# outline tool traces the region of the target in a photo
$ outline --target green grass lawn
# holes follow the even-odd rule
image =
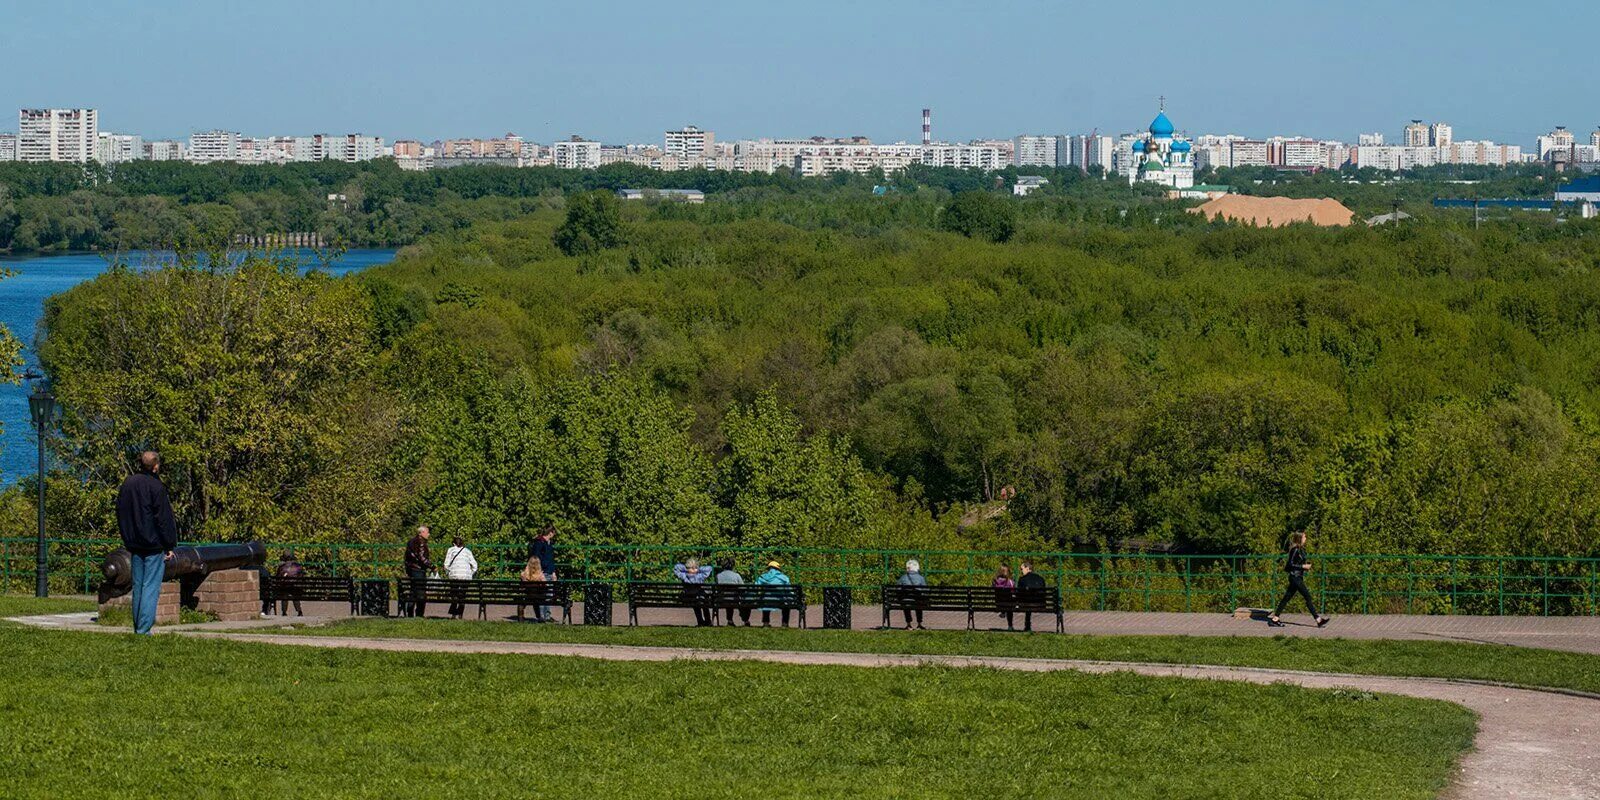
[[[38,598],[20,595],[0,594],[0,618],[15,616],[92,611],[98,607],[92,599],[80,597],[60,597]]]
[[[0,769],[7,798],[130,797],[529,797],[552,798],[892,797],[1433,798],[1441,791],[1475,730],[1473,714],[1452,704],[1391,696],[1115,674],[1025,673],[976,669],[807,667],[749,662],[612,662],[556,657],[394,653],[287,647],[160,636],[154,638],[0,627],[0,718],[11,733],[0,737]],[[1290,726],[1313,737],[1315,758],[1283,732]]]
[[[1100,636],[951,631],[848,631],[765,628],[704,628],[659,626],[606,628],[471,621],[357,618],[321,627],[298,628],[295,632],[314,635],[570,642],[688,647],[923,654],[957,654],[1262,667],[1364,674],[1463,678],[1600,692],[1600,656],[1538,649],[1468,643],[1307,638]]]

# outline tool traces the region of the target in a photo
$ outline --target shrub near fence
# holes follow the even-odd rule
[[[877,602],[877,588],[898,578],[907,559],[917,558],[928,581],[940,585],[987,585],[1001,563],[1017,571],[1020,560],[1030,559],[1053,586],[1059,586],[1067,610],[1227,612],[1241,606],[1271,606],[1283,590],[1282,555],[1197,555],[827,549],[687,548],[668,546],[613,546],[558,543],[557,556],[566,580],[615,584],[674,580],[672,565],[692,556],[709,565],[729,558],[748,582],[760,574],[768,560],[778,559],[793,582],[807,587],[819,599],[822,586],[852,588],[859,602]],[[1333,613],[1527,615],[1594,615],[1600,607],[1600,559],[1574,558],[1330,554],[1314,556],[1311,587],[1319,602]],[[270,544],[272,562],[288,549],[314,574],[390,579],[402,573],[404,542],[388,544]],[[89,593],[99,584],[99,561],[118,544],[112,540],[51,539],[49,565],[53,592]],[[0,538],[0,590],[25,592],[33,587],[35,547],[33,539]],[[525,562],[526,545],[484,544],[473,547],[485,578],[515,578]]]

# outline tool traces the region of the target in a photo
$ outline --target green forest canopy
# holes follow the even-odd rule
[[[1205,552],[1275,551],[1289,529],[1313,528],[1323,551],[1594,555],[1599,493],[1600,227],[1528,218],[1473,230],[1440,221],[1382,229],[1249,229],[1150,210],[1130,219],[1069,198],[1026,204],[1010,242],[992,243],[936,230],[940,195],[915,192],[887,199],[848,192],[754,203],[628,207],[619,245],[568,257],[552,241],[564,218],[557,209],[430,240],[356,279],[299,278],[291,269],[241,271],[262,286],[230,295],[241,309],[281,295],[285,314],[323,320],[325,335],[295,344],[331,357],[305,356],[339,402],[295,407],[293,423],[321,438],[314,453],[252,435],[250,413],[283,367],[235,357],[217,359],[250,379],[217,376],[207,400],[240,409],[240,424],[200,443],[133,437],[159,446],[212,448],[207,477],[175,470],[175,481],[206,481],[221,506],[183,510],[194,527],[224,538],[250,529],[294,539],[392,539],[404,524],[429,518],[479,539],[517,540],[549,521],[596,541],[985,546],[1164,543]],[[72,416],[64,459],[92,477],[68,504],[85,530],[105,529],[104,502],[122,452],[91,437],[143,412],[92,401],[97,383],[124,379],[131,366],[110,359],[106,310],[177,281],[128,272],[105,277],[51,301],[43,357]],[[346,319],[352,285],[365,314]],[[198,273],[194,281],[240,281],[240,276]],[[1001,487],[1017,493],[1000,514]],[[286,337],[292,323],[257,334]]]

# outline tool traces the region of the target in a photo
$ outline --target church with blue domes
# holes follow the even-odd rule
[[[1191,188],[1194,184],[1192,144],[1185,138],[1175,136],[1175,127],[1164,111],[1164,97],[1159,112],[1144,135],[1132,137],[1126,144],[1128,149],[1123,152],[1119,171],[1126,175],[1130,183],[1151,182],[1178,189]]]

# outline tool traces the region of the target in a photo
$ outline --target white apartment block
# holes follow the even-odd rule
[[[574,135],[567,140],[555,142],[552,146],[552,160],[554,166],[564,169],[594,169],[600,165],[601,144],[597,141],[586,140]]]
[[[1237,139],[1229,142],[1229,165],[1233,167],[1267,166],[1271,164],[1268,141],[1260,140]]]
[[[239,160],[240,135],[236,132],[220,130],[191,133],[187,150],[187,160],[198,163],[207,163]]]
[[[1370,133],[1362,133],[1358,135],[1358,146],[1381,146],[1385,144],[1385,136],[1380,132],[1374,132]]]
[[[172,161],[184,159],[186,152],[184,143],[176,140],[154,140],[143,143],[144,159],[156,161]]]
[[[1522,159],[1521,147],[1514,145],[1503,145],[1488,141],[1477,141],[1465,140],[1438,147],[1436,158],[1438,164],[1464,164],[1496,166],[1519,163]]]
[[[1549,160],[1554,151],[1567,150],[1575,145],[1575,136],[1563,126],[1557,126],[1553,131],[1547,134],[1537,137],[1538,160]]]
[[[1592,133],[1590,137],[1590,145],[1594,147],[1600,148],[1600,129],[1598,129]]]
[[[678,130],[665,130],[663,152],[677,157],[681,163],[696,164],[703,161],[710,155],[714,155],[714,135],[712,131],[702,130],[695,126],[691,125]]]
[[[1059,156],[1060,144],[1067,137],[1024,135],[1019,135],[1013,139],[1013,164],[1017,166],[1037,166],[1054,167],[1061,163]]]
[[[978,142],[968,145],[946,144],[932,144],[927,146],[913,145],[892,145],[888,147],[907,147],[920,148],[921,163],[928,166],[966,169],[1001,170],[1010,164],[1011,154],[994,142]]]
[[[92,160],[97,156],[98,142],[98,118],[96,109],[20,109],[17,139],[17,160],[31,162],[50,162],[54,161],[85,162]]]
[[[99,133],[97,140],[96,160],[105,164],[128,162],[145,158],[142,138],[138,135],[105,133]]]
[[[1436,122],[1429,126],[1429,146],[1436,147],[1449,147],[1453,139],[1453,132],[1452,127],[1448,124],[1440,122]]]
[[[13,134],[0,134],[0,161],[13,161],[17,160],[17,137]]]
[[[1352,149],[1351,161],[1355,166],[1393,172],[1434,165],[1438,163],[1438,149],[1426,146],[1387,146],[1359,147]]]

